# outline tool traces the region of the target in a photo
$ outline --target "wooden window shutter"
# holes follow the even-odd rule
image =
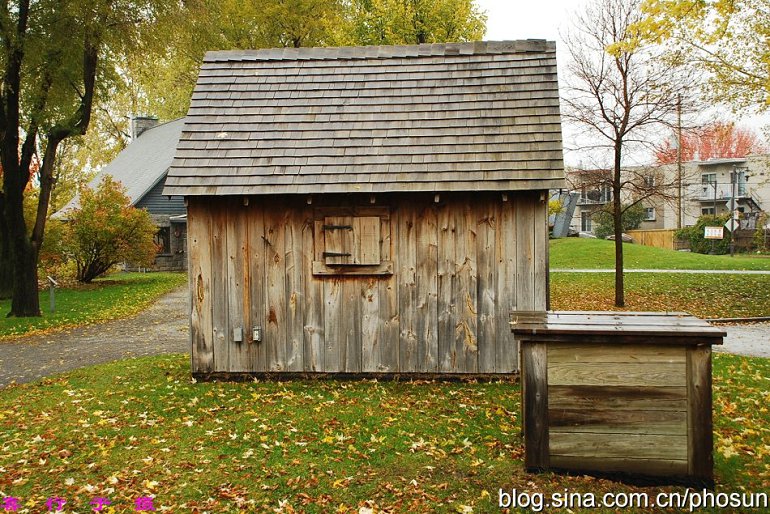
[[[380,218],[375,216],[363,217],[340,216],[325,217],[323,227],[325,241],[323,256],[326,265],[377,265],[381,263],[380,246]]]

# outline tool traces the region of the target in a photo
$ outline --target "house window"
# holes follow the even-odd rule
[[[651,189],[655,187],[655,177],[651,175],[647,175],[649,176],[644,176],[644,187],[648,189]]]
[[[158,254],[167,254],[171,253],[170,244],[170,227],[159,227],[159,228],[154,237],[154,242],[156,246]]]
[[[716,173],[703,173],[701,176],[701,198],[709,198],[716,195]]]
[[[655,221],[656,217],[655,208],[649,207],[651,208],[645,208],[645,216],[644,221]]]
[[[327,209],[316,213],[314,231],[315,257],[313,263],[313,275],[372,275],[393,274],[393,264],[390,258],[390,221],[388,208],[363,208]]]
[[[591,213],[585,211],[581,213],[581,232],[591,232],[592,230]]]
[[[705,208],[701,208],[701,215],[712,215],[712,217],[715,213],[715,211],[713,207],[703,207]]]

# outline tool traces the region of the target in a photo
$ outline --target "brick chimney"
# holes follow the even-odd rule
[[[160,123],[156,117],[149,117],[137,116],[131,118],[131,139],[134,140],[147,130],[154,127]]]

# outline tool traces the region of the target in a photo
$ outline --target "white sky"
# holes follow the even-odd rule
[[[488,14],[486,40],[544,39],[559,41],[559,31],[564,32],[569,24],[570,14],[585,4],[585,0],[476,0],[476,4]]]
[[[574,12],[579,12],[591,0],[474,0],[480,9],[488,14],[486,40],[545,39],[557,42],[557,61],[560,77],[566,68],[564,46],[559,34],[566,34],[571,27]],[[770,115],[765,115],[736,120],[738,124],[751,127],[760,130],[770,124]],[[718,114],[724,119],[734,119],[727,108],[717,108]],[[574,156],[565,155],[565,160],[572,165],[578,164]],[[564,131],[565,146],[568,146],[571,135]],[[641,161],[647,158],[639,156]]]

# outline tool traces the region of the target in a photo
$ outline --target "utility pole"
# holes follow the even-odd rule
[[[730,176],[731,184],[731,201],[729,219],[728,224],[729,222],[731,229],[732,227],[729,249],[730,247],[730,256],[733,257],[734,255],[735,241],[735,232],[738,230],[734,221],[735,203],[735,190],[737,174],[737,168],[734,164],[733,170]]]
[[[678,190],[677,199],[677,229],[681,229],[683,222],[683,206],[682,175],[682,133],[681,110],[681,94],[677,94],[677,186]]]

